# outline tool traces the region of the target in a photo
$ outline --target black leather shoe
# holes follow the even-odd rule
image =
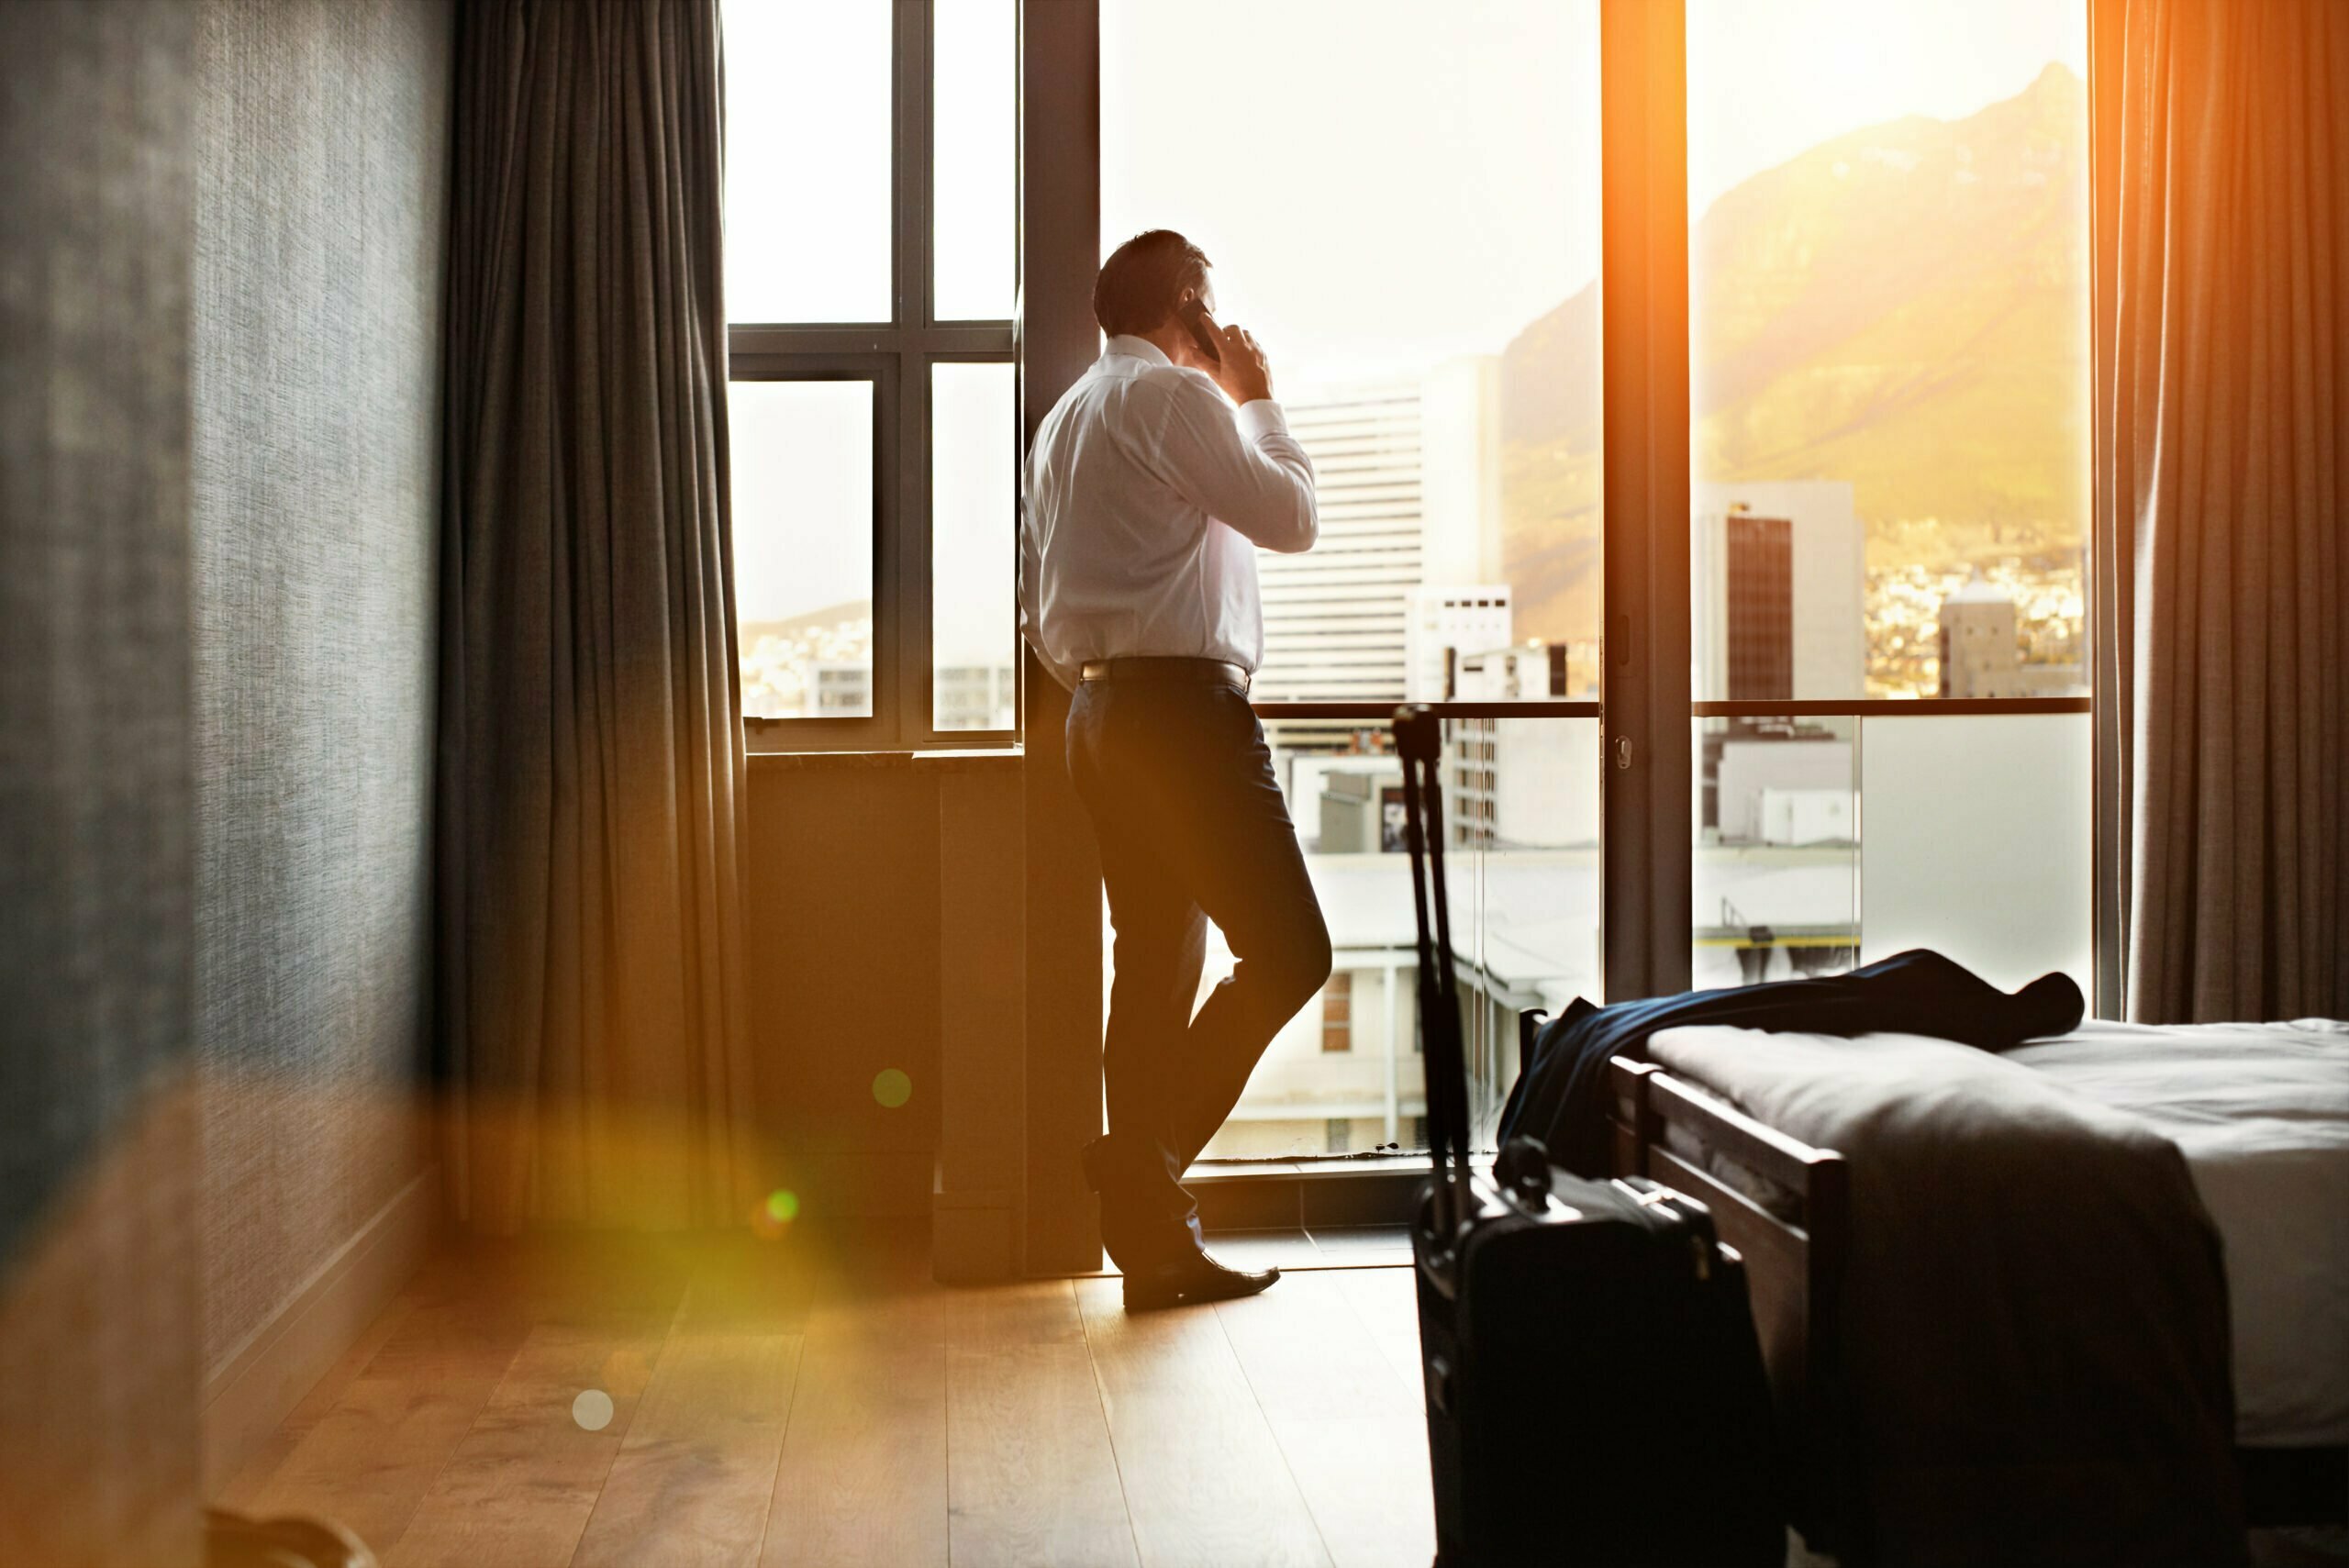
[[[1280,1277],[1278,1268],[1256,1272],[1239,1271],[1224,1266],[1202,1251],[1192,1251],[1139,1271],[1124,1273],[1124,1305],[1127,1311],[1148,1310],[1246,1296],[1265,1290]]]

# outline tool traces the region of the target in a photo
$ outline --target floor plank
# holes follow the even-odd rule
[[[318,1514],[353,1526],[391,1568],[833,1564],[1157,1568],[1331,1562],[1341,1568],[1426,1562],[1431,1549],[1412,1277],[1406,1269],[1298,1271],[1262,1298],[1129,1317],[1114,1276],[949,1291],[930,1284],[922,1249],[861,1238],[760,1244],[529,1242],[468,1249],[431,1264],[284,1422],[235,1483],[251,1512]],[[572,1399],[588,1386],[613,1396],[614,1419],[593,1433],[573,1420]]]
[[[1338,1568],[1422,1568],[1434,1555],[1433,1524],[1424,1411],[1393,1375],[1393,1367],[1349,1299],[1340,1271],[1287,1274],[1270,1291],[1215,1309]]]
[[[388,1568],[484,1568],[491,1564],[556,1568],[569,1561],[620,1449],[662,1342],[671,1313],[616,1313],[599,1321],[541,1321],[531,1329],[495,1391],[418,1505],[411,1522],[384,1559]],[[575,1415],[575,1400],[590,1389],[608,1395],[613,1408],[607,1423],[590,1430]]]
[[[405,1316],[362,1373],[351,1379],[249,1499],[249,1511],[261,1518],[297,1514],[341,1523],[380,1554],[400,1538],[436,1476],[470,1430],[530,1329],[527,1318],[484,1310],[473,1302],[421,1303]]]
[[[1134,1540],[1081,1317],[1069,1281],[1053,1280],[952,1293],[947,1307],[951,1547],[954,1568],[1117,1568],[1136,1562]]]
[[[941,1294],[933,1286],[903,1285],[885,1289],[851,1288],[818,1299],[809,1310],[780,1462],[774,1477],[760,1562],[762,1568],[918,1568],[948,1561],[946,1411]]]
[[[417,1307],[418,1296],[413,1287],[399,1292],[362,1333],[271,1432],[262,1439],[210,1504],[233,1511],[250,1513],[300,1443],[327,1417]]]
[[[1122,1310],[1119,1281],[1086,1278],[1074,1284],[1140,1554],[1144,1568],[1233,1568],[1237,1565],[1329,1564],[1321,1537],[1213,1307],[1189,1307],[1130,1315]]]
[[[1416,1272],[1408,1268],[1349,1271],[1338,1276],[1347,1300],[1358,1315],[1407,1393],[1413,1407],[1424,1414],[1424,1379],[1419,1339]]]
[[[670,1336],[572,1561],[575,1568],[750,1568],[759,1558],[801,1349],[798,1334],[708,1333],[682,1326]]]

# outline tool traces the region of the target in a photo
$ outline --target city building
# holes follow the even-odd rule
[[[1831,699],[1864,695],[1866,667],[1865,538],[1849,484],[1832,480],[1696,485],[1691,522],[1692,691],[1699,700]]]
[[[1459,659],[1464,651],[1504,647],[1512,640],[1512,595],[1508,584],[1481,584],[1466,586],[1421,586],[1409,591],[1406,639],[1406,701],[1441,701],[1456,695]]]
[[[1720,842],[1799,846],[1825,842],[1854,843],[1857,836],[1852,741],[1819,726],[1786,726],[1773,735],[1755,726],[1740,726],[1724,736],[1709,766],[1716,775],[1715,839]]]
[[[1016,672],[1008,662],[990,664],[949,664],[934,669],[932,700],[935,727],[941,730],[1008,730],[1016,727],[1017,703]]]
[[[1253,690],[1261,700],[1386,702],[1438,694],[1446,648],[1487,646],[1508,637],[1507,591],[1492,586],[1499,567],[1499,360],[1479,355],[1449,361],[1420,375],[1293,393],[1283,399],[1286,420],[1314,462],[1321,519],[1319,543],[1308,554],[1259,556],[1266,651]]]
[[[2011,594],[1987,580],[1977,567],[1967,583],[1943,601],[1937,620],[1939,696],[1945,698],[2026,697],[2074,693],[2085,689],[2084,671],[2078,663],[2023,663],[2018,609]]]
[[[1471,717],[1453,720],[1447,727],[1444,784],[1449,842],[1470,847],[1554,848],[1595,844],[1598,838],[1598,721],[1594,719],[1519,719]],[[1505,702],[1564,699],[1575,690],[1576,667],[1568,643],[1536,641],[1460,656],[1455,695],[1462,701]]]
[[[818,660],[806,664],[804,690],[809,695],[808,712],[820,718],[861,716],[871,712],[872,672],[869,662]]]

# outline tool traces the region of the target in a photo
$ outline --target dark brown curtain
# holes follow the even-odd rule
[[[2337,0],[2128,0],[2119,14],[2115,258],[2106,306],[2107,512],[2101,520],[2107,695],[2123,723],[2110,735],[2127,815],[2128,1016],[2148,1021],[2272,1018],[2349,1013],[2349,550],[2343,547],[2349,497],[2349,6]]]
[[[533,1222],[657,1227],[718,1224],[742,1218],[749,1073],[743,979],[744,780],[728,521],[725,317],[720,288],[721,90],[717,0],[474,0],[460,8],[454,119],[440,773],[441,1059],[450,1113],[449,1167],[461,1215],[493,1231]]]

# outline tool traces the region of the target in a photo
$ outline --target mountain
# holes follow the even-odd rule
[[[1851,482],[1868,534],[1870,563],[1952,562],[2077,545],[2089,502],[2085,450],[2087,378],[2084,84],[2070,71],[2053,63],[2023,93],[1954,122],[1911,116],[1839,137],[1742,183],[1716,200],[1691,234],[1695,471],[1702,480],[1832,479]],[[1595,283],[1523,330],[1504,353],[1504,554],[1521,636],[1594,637],[1598,622],[1598,312]]]

